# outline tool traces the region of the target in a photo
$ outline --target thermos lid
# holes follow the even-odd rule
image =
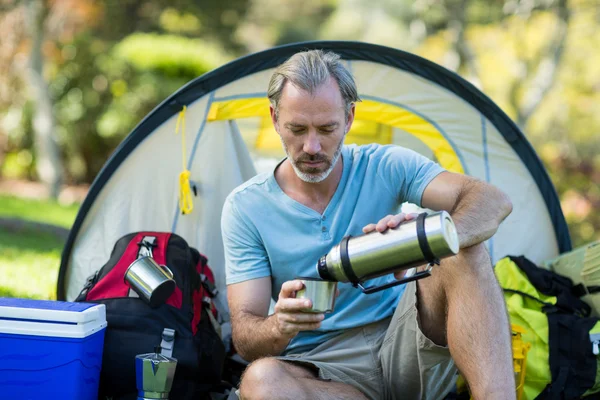
[[[449,214],[445,211],[443,211],[441,216],[442,220],[442,233],[447,244],[450,250],[456,255],[459,251],[459,241],[457,231],[454,223]]]

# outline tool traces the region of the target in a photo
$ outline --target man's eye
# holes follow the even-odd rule
[[[329,133],[333,133],[334,131],[334,129],[321,129],[321,132],[329,134]]]
[[[291,132],[295,134],[299,134],[303,132],[305,130],[301,128],[299,129],[291,129]]]

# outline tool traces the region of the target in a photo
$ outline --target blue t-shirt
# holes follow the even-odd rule
[[[224,206],[221,222],[225,252],[227,285],[264,277],[271,277],[273,298],[276,302],[282,283],[299,277],[318,277],[316,266],[317,260],[348,235],[356,236],[362,234],[362,228],[369,223],[376,223],[388,214],[396,214],[400,205],[406,201],[420,206],[423,191],[433,178],[443,171],[439,165],[413,151],[401,147],[372,144],[364,146],[344,146],[342,151],[343,171],[339,184],[329,204],[322,214],[292,199],[281,190],[272,172],[258,175],[235,189],[228,197]],[[326,314],[319,330],[300,332],[286,348],[285,353],[304,351],[316,346],[344,330],[368,324],[391,316],[404,289],[404,284],[367,296],[347,282],[338,284],[340,293],[332,313]],[[381,285],[394,279],[393,274],[366,281],[368,285]]]

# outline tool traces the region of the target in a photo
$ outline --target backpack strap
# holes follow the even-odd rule
[[[510,260],[514,262],[527,276],[532,285],[540,292],[546,295],[553,296],[557,298],[556,306],[566,311],[581,315],[583,317],[589,316],[591,312],[591,307],[581,299],[572,294],[573,283],[569,278],[539,267],[524,256],[514,257],[516,256],[509,256]]]
[[[220,323],[219,323],[210,310],[210,307],[208,307],[206,314],[208,317],[214,329],[217,333],[220,338],[222,339],[222,331]],[[210,306],[210,301],[206,304]]]
[[[229,320],[229,315],[228,308],[218,299],[219,291],[214,283],[208,278],[206,274],[201,273],[199,274],[201,283],[208,295],[208,299],[204,299],[208,304],[212,304],[216,309],[218,314],[219,320],[219,324]]]
[[[597,321],[597,318],[583,318],[572,312],[567,312],[558,307],[546,307],[542,310],[547,314],[548,322],[549,365],[552,377],[552,381],[536,399],[564,400],[579,399],[590,389],[595,386],[598,365],[596,358],[593,354],[593,347],[589,338],[589,332]]]
[[[559,369],[559,373],[556,379],[549,383],[545,388],[534,400],[564,400],[564,393],[567,380],[569,373],[569,366],[563,366]]]

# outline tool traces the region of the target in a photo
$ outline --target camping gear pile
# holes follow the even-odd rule
[[[90,277],[110,259],[114,244],[124,235],[141,231],[170,232],[178,235],[209,259],[218,293],[213,300],[226,305],[223,247],[220,226],[221,209],[226,197],[233,189],[259,172],[270,171],[284,155],[279,139],[271,124],[266,89],[274,68],[298,51],[312,49],[332,50],[339,54],[355,77],[362,102],[357,104],[355,121],[345,143],[363,144],[375,142],[400,145],[414,150],[436,161],[447,170],[473,176],[495,185],[510,196],[514,210],[486,245],[494,264],[509,254],[524,256],[538,265],[571,250],[570,238],[557,195],[544,167],[521,131],[489,98],[459,76],[423,58],[391,48],[356,42],[328,42],[324,41],[287,45],[243,57],[189,82],[150,113],[120,145],[94,181],[72,228],[62,256],[57,289],[59,300],[75,300]],[[228,324],[223,322],[223,337],[228,337]]]
[[[512,324],[520,327],[521,338],[524,343],[528,344],[526,365],[518,383],[524,399],[576,399],[600,392],[598,345],[600,341],[600,318],[591,317],[591,307],[581,299],[571,280],[553,272],[539,267],[524,257],[505,257],[496,264],[495,273],[502,288]]]
[[[108,261],[88,279],[76,301],[102,304],[106,306],[108,324],[103,355],[100,385],[100,396],[116,399],[135,399],[137,394],[136,383],[136,357],[161,344],[163,357],[174,357],[177,361],[171,394],[173,399],[200,399],[207,395],[221,380],[226,351],[222,340],[217,310],[211,300],[216,294],[213,275],[205,257],[178,235],[164,232],[135,232],[126,235],[117,241]],[[126,278],[133,267],[151,256],[154,264],[167,265],[171,272],[173,287],[169,296],[163,296],[164,302],[159,304],[156,296],[140,297],[134,289],[141,284],[139,277],[135,286]]]

